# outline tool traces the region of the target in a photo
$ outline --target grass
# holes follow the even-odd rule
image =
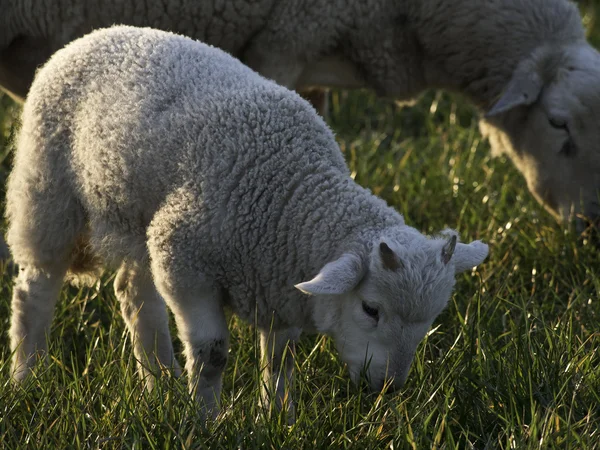
[[[283,416],[269,416],[258,407],[258,338],[253,328],[231,317],[231,348],[222,399],[223,415],[204,428],[181,380],[165,379],[153,393],[144,392],[137,377],[129,339],[112,289],[110,273],[93,289],[64,288],[51,331],[49,364],[37,371],[35,380],[20,389],[8,383],[9,355],[7,335],[10,313],[11,275],[6,267],[0,267],[0,439],[3,448],[342,448],[502,448],[600,449],[600,302],[599,253],[594,246],[558,226],[529,195],[525,183],[507,159],[491,159],[488,144],[479,135],[475,112],[461,98],[433,92],[426,93],[413,108],[401,109],[366,92],[332,92],[330,123],[356,180],[371,189],[404,214],[409,224],[430,233],[447,226],[458,228],[464,240],[481,238],[490,244],[490,258],[474,272],[460,276],[452,300],[418,350],[406,387],[396,394],[367,394],[351,384],[329,338],[305,336],[300,344],[294,392],[298,414],[296,425],[287,428]],[[14,135],[17,107],[5,97],[0,100],[1,133],[0,158],[8,168],[11,155],[6,151]]]

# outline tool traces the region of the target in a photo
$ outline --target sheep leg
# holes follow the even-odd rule
[[[275,395],[275,405],[278,410],[285,409],[288,415],[288,422],[292,424],[295,420],[295,408],[289,392],[293,379],[293,375],[295,351],[295,343],[299,338],[302,330],[298,328],[290,328],[276,331],[261,330],[261,358],[262,380],[261,391],[263,403],[266,407],[270,403]]]
[[[131,336],[140,375],[145,382],[148,389],[153,389],[156,374],[165,369],[172,369],[176,376],[180,376],[180,368],[174,354],[169,328],[169,319],[165,304],[156,290],[151,276],[147,271],[136,264],[124,262],[121,266],[115,278],[114,286],[116,296],[120,304],[121,311]]]
[[[327,118],[328,109],[329,105],[328,98],[328,90],[321,88],[312,88],[307,90],[301,90],[300,95],[306,100],[314,107],[318,114],[325,118]]]
[[[305,63],[299,58],[293,55],[285,54],[278,52],[272,48],[266,47],[260,43],[256,43],[250,46],[242,56],[241,61],[265,77],[270,79],[290,89],[295,89],[298,81],[304,69]]]
[[[49,269],[43,269],[34,265],[21,265],[14,287],[11,306],[12,310],[10,333],[10,347],[13,354],[11,372],[12,379],[16,382],[22,382],[31,371],[38,359],[43,359],[47,352],[47,345],[46,338],[49,332],[55,306],[57,302],[66,272],[66,267],[53,267]]]
[[[270,79],[290,89],[295,89],[299,88],[298,81],[303,73],[305,64],[298,60],[283,56],[274,56],[270,53],[266,55],[260,50],[256,48],[250,48],[244,56],[243,60],[247,65],[255,70],[265,77]],[[326,114],[328,105],[327,96],[327,92],[323,89],[311,85],[307,87],[303,86],[300,93],[323,117]]]
[[[331,55],[309,63],[305,67],[296,83],[295,87],[305,99],[309,101],[321,116],[327,118],[328,106],[328,88],[357,89],[365,86],[366,84],[362,77],[351,62],[339,56]]]
[[[302,62],[283,57],[263,56],[262,52],[251,49],[246,55],[244,61],[252,68],[266,77],[290,89],[295,89],[299,88],[298,81],[304,70],[304,65]],[[326,113],[328,107],[327,94],[326,90],[311,85],[306,88],[303,85],[300,93],[323,117]]]
[[[215,418],[219,411],[219,402],[222,386],[222,376],[228,357],[228,330],[225,316],[218,293],[214,287],[208,285],[197,290],[193,298],[181,296],[169,297],[169,303],[175,315],[180,337],[184,345],[186,360],[186,370],[188,374],[190,391],[201,404],[206,417]]]
[[[226,320],[221,301],[220,291],[215,285],[198,273],[188,276],[182,273],[172,274],[168,269],[159,273],[153,270],[154,276],[157,281],[157,288],[174,314],[179,336],[183,344],[186,361],[185,367],[188,377],[190,392],[200,404],[205,418],[215,418],[219,411],[219,400],[222,387],[222,376],[228,357],[228,332]],[[190,280],[194,280],[193,284],[185,283]],[[155,268],[164,265],[155,264]]]
[[[228,357],[228,330],[223,307],[222,288],[202,272],[198,254],[203,230],[198,228],[202,212],[196,192],[182,188],[174,193],[156,214],[147,231],[148,238],[147,242],[153,278],[157,289],[174,315],[179,337],[183,344],[186,361],[185,367],[188,377],[190,391],[199,402],[205,417],[216,417],[219,410],[219,400],[222,387],[222,376]]]

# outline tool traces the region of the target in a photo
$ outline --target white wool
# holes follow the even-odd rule
[[[142,367],[176,366],[163,299],[174,314],[184,347],[192,391],[210,411],[215,411],[229,341],[223,307],[260,327],[266,351],[284,352],[287,342],[305,328],[332,335],[354,379],[368,360],[371,385],[379,388],[387,377],[403,384],[417,345],[447,303],[455,282],[455,274],[483,262],[488,247],[478,241],[458,245],[455,231],[438,238],[428,238],[405,224],[401,215],[352,180],[333,135],[309,104],[296,94],[265,79],[219,49],[167,32],[129,27],[116,27],[92,33],[56,53],[37,75],[24,106],[20,136],[7,192],[8,242],[20,269],[12,302],[11,347],[14,352],[13,375],[18,381],[28,374],[37,353],[45,349],[43,337],[51,318],[51,307],[38,314],[39,304],[54,305],[66,270],[86,270],[102,259],[109,267],[119,267],[114,285]],[[274,374],[280,374],[277,365],[288,364],[280,352],[273,357]],[[279,338],[267,338],[272,330]]]

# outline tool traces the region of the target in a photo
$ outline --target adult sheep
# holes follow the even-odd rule
[[[25,96],[37,67],[55,51],[71,40],[93,29],[117,23],[148,26],[177,32],[219,47],[239,58],[257,71],[287,87],[301,90],[307,86],[371,87],[380,95],[400,100],[412,99],[426,88],[444,88],[463,93],[486,114],[481,130],[489,136],[494,153],[507,153],[525,177],[530,191],[558,220],[567,221],[578,211],[593,219],[599,215],[598,188],[600,184],[600,56],[586,41],[580,15],[575,5],[565,0],[339,0],[265,0],[218,2],[203,0],[65,0],[30,2],[22,1],[2,1],[0,8],[0,85],[17,96]]]
[[[24,108],[14,166],[7,189],[8,241],[19,270],[12,297],[11,341],[14,380],[22,380],[43,351],[53,309],[67,269],[77,271],[100,259],[118,270],[114,287],[141,367],[176,366],[163,298],[174,314],[184,348],[191,389],[208,410],[214,410],[227,357],[228,337],[224,306],[261,329],[263,358],[272,363],[266,381],[280,377],[282,363],[291,376],[291,354],[285,350],[304,328],[332,335],[354,381],[365,367],[372,389],[380,389],[388,378],[400,386],[406,378],[417,345],[447,303],[458,273],[480,264],[488,254],[488,246],[478,241],[467,245],[458,243],[455,231],[431,240],[405,224],[402,216],[352,180],[332,133],[310,105],[296,94],[264,78],[224,52],[184,37],[148,28],[118,27],[93,32],[56,53],[37,75]],[[284,381],[275,382],[278,402],[284,401]]]

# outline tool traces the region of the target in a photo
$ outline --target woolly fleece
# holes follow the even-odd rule
[[[47,266],[71,249],[74,238],[86,232],[92,249],[115,268],[122,260],[147,261],[147,244],[165,259],[159,262],[174,279],[194,282],[200,272],[228,289],[228,301],[239,316],[252,322],[258,310],[258,324],[269,328],[274,317],[276,327],[307,322],[305,296],[293,286],[315,275],[324,265],[355,245],[365,245],[388,227],[404,225],[403,217],[367,190],[353,182],[332,134],[311,106],[298,95],[267,80],[222,51],[186,38],[148,29],[116,28],[92,34],[57,53],[39,73],[24,109],[21,136],[8,188],[9,244],[17,264]]]

